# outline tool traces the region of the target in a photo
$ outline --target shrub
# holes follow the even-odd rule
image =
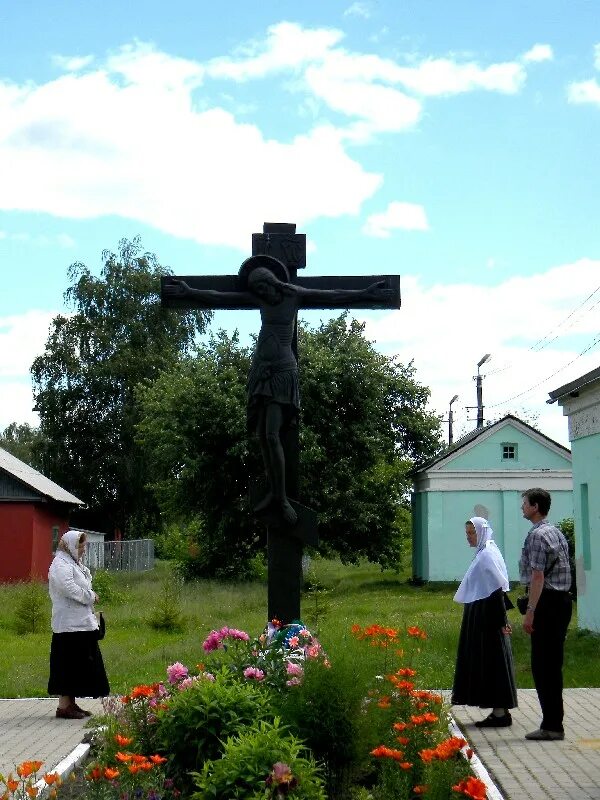
[[[24,584],[15,608],[15,628],[18,634],[37,633],[47,628],[48,622],[48,597],[46,588],[40,583],[36,581],[32,581]]]
[[[206,679],[197,680],[188,688],[172,696],[167,709],[159,715],[156,734],[162,750],[169,755],[168,773],[183,788],[190,785],[189,772],[200,768],[206,759],[219,759],[223,748],[222,740],[257,721],[272,719],[269,694],[256,684],[234,679],[228,671],[224,670],[217,674],[214,682]]]
[[[92,583],[93,589],[98,596],[100,604],[112,604],[116,605],[124,603],[125,598],[124,593],[118,590],[115,585],[115,576],[107,570],[99,569],[94,572]]]
[[[153,609],[148,623],[155,629],[170,632],[179,632],[183,630],[185,626],[185,621],[181,609],[181,580],[178,576],[171,575],[164,580],[160,594],[159,594],[157,603]]]
[[[193,775],[198,791],[192,795],[192,800],[267,800],[285,796],[298,800],[326,800],[326,795],[314,761],[304,756],[305,751],[299,739],[288,733],[276,718],[273,722],[263,721],[231,738],[224,743],[222,758],[205,762],[201,773]]]
[[[375,745],[369,739],[366,727],[367,717],[364,712],[364,699],[368,688],[358,679],[353,659],[338,659],[327,669],[317,662],[306,662],[303,682],[290,691],[277,697],[278,709],[286,725],[306,743],[318,761],[324,764],[328,794],[330,798],[347,798],[351,781],[368,768],[370,747]]]

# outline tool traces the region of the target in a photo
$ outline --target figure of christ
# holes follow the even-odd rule
[[[257,434],[268,481],[268,493],[254,508],[255,514],[275,509],[284,524],[292,528],[297,520],[296,513],[287,498],[285,480],[285,454],[280,435],[284,429],[297,423],[300,405],[297,361],[292,346],[297,312],[303,301],[322,302],[325,307],[350,305],[360,299],[384,299],[391,295],[391,290],[385,288],[385,281],[375,282],[364,289],[309,289],[290,283],[286,267],[279,261],[269,256],[256,256],[244,262],[240,271],[240,281],[245,290],[240,292],[226,292],[209,289],[194,289],[183,281],[174,279],[162,289],[167,296],[202,300],[203,304],[214,303],[217,307],[225,298],[259,308],[261,316],[261,327],[253,355],[247,383],[247,417],[249,430]]]

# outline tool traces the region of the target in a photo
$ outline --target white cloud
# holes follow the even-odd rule
[[[67,73],[45,84],[0,82],[0,209],[51,213],[58,216],[87,219],[112,214],[139,221],[169,233],[204,243],[246,247],[249,234],[267,218],[289,218],[303,225],[317,218],[356,214],[382,183],[381,175],[367,171],[347,150],[348,144],[364,142],[377,133],[414,128],[423,114],[423,97],[479,90],[516,93],[526,78],[524,68],[517,61],[481,66],[474,62],[458,63],[449,59],[427,59],[408,67],[374,55],[351,53],[340,46],[344,34],[334,29],[308,29],[285,21],[269,28],[264,41],[252,43],[231,57],[201,63],[160,52],[153,45],[137,42],[124,46],[90,69]],[[218,107],[202,107],[198,92],[208,81],[257,79],[284,71],[294,78],[280,88],[304,94],[301,104],[312,103],[315,122],[305,131],[283,142],[266,136],[257,125],[240,123],[230,112]],[[76,66],[65,57],[64,68]]]
[[[570,103],[577,104],[591,104],[600,106],[600,85],[594,78],[587,81],[571,83],[568,88],[568,99]]]
[[[510,278],[495,286],[478,286],[470,284],[442,284],[426,287],[414,276],[402,276],[402,307],[399,311],[381,313],[367,319],[366,333],[384,352],[397,354],[405,363],[413,359],[417,368],[417,378],[432,389],[432,407],[446,418],[449,400],[456,393],[460,399],[454,405],[456,430],[475,427],[467,418],[476,415],[464,407],[476,405],[475,385],[472,377],[476,372],[476,364],[485,353],[491,353],[493,359],[482,368],[486,420],[520,408],[538,415],[541,430],[566,445],[567,427],[557,406],[547,406],[548,392],[597,367],[600,362],[600,344],[578,359],[578,353],[598,336],[597,320],[600,290],[566,322],[560,325],[574,308],[599,287],[600,261],[583,259],[530,277]],[[544,342],[550,346],[540,348],[539,340],[551,331],[555,331]],[[515,397],[539,383],[540,387],[519,397]],[[532,313],[541,323],[532,324]],[[560,368],[573,361],[565,370]]]
[[[371,16],[371,11],[368,3],[362,2],[357,1],[352,3],[344,12],[344,16],[356,16],[361,17],[368,20]]]
[[[201,242],[246,247],[249,235],[268,218],[289,218],[303,224],[314,218],[358,213],[362,203],[378,189],[382,176],[368,172],[345,151],[342,135],[331,126],[321,125],[285,143],[265,138],[256,125],[239,124],[231,114],[218,108],[197,112],[191,101],[191,89],[201,74],[176,58],[169,70],[164,53],[156,62],[146,47],[141,48],[140,61],[149,71],[137,67],[133,52],[127,49],[108,60],[127,80],[117,83],[106,70],[64,76],[43,86],[0,86],[0,208],[48,212],[60,217],[89,218],[111,214],[139,220],[177,236],[193,238]],[[163,72],[162,82],[155,79],[159,65]]]
[[[27,376],[32,362],[39,354],[43,352],[50,324],[56,312],[52,312],[32,310],[24,314],[0,318],[0,376],[4,378],[22,378]]]
[[[568,102],[575,104],[590,104],[600,106],[600,85],[596,79],[590,79],[590,80],[578,82],[573,82],[568,86],[567,93]],[[600,42],[594,46],[594,66],[596,70],[600,70]]]
[[[370,215],[367,219],[362,231],[367,235],[380,238],[389,238],[393,230],[419,231],[425,231],[429,229],[427,218],[423,206],[404,202],[391,202],[384,212]]]
[[[333,29],[305,29],[294,23],[283,22],[269,27],[265,42],[254,43],[240,52],[237,58],[226,57],[214,59],[207,64],[207,74],[212,77],[227,78],[240,81],[265,77],[268,74],[284,70],[297,69],[307,64],[323,59],[333,46],[339,43],[343,37],[343,32]]]
[[[523,54],[522,59],[524,62],[531,63],[553,60],[554,55],[552,47],[547,44],[536,44],[529,50]]]
[[[0,378],[0,432],[4,430],[11,422],[16,422],[20,424],[27,423],[33,426],[39,425],[39,419],[37,415],[33,410],[33,398],[30,382],[5,381]]]
[[[94,55],[80,56],[66,56],[57,54],[52,56],[52,62],[60,69],[69,72],[77,72],[88,66],[94,61]]]

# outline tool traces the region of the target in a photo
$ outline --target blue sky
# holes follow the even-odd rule
[[[334,2],[130,2],[0,2],[0,429],[12,421],[35,423],[28,369],[43,347],[51,317],[62,310],[69,263],[80,260],[98,272],[101,251],[139,234],[145,247],[180,274],[235,272],[249,252],[251,235],[265,220],[295,222],[309,240],[309,274],[401,273],[404,308],[397,312],[363,314],[368,334],[382,351],[415,362],[418,379],[432,388],[432,407],[443,414],[455,393],[455,434],[472,427],[475,364],[488,351],[493,358],[482,368],[487,419],[509,411],[535,417],[544,432],[566,444],[567,426],[557,406],[546,406],[547,392],[599,365],[600,247],[597,188],[600,183],[600,15],[596,0],[492,3],[382,0]],[[257,325],[252,313],[218,315],[217,325],[248,331]],[[307,320],[315,323],[323,315],[312,311]]]

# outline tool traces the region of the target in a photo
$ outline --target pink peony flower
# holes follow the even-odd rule
[[[262,681],[265,677],[263,671],[255,667],[247,667],[243,672],[244,677],[248,679],[253,679],[257,681]]]
[[[304,638],[310,638],[311,635],[309,631],[305,628],[301,630],[299,635],[303,637]]]
[[[301,681],[299,677],[292,677],[292,678],[286,681],[286,686],[290,687],[298,685],[300,685]]]
[[[207,680],[213,682],[215,681],[215,677],[212,673],[208,672],[204,672],[198,677],[200,677],[205,680]]]
[[[222,638],[230,638],[239,640],[244,641],[249,641],[250,637],[247,633],[241,630],[227,627],[223,627],[220,632]]]
[[[309,658],[317,658],[320,652],[320,645],[318,644],[314,644],[306,648],[306,651]]]
[[[222,648],[222,637],[220,633],[214,630],[209,633],[209,634],[203,643],[203,648],[205,652],[210,652],[220,648]]]
[[[289,646],[292,647],[298,647],[300,641],[298,636],[291,636],[289,640]]]
[[[169,683],[173,685],[178,683],[182,680],[188,676],[188,668],[179,662],[175,662],[175,663],[167,667],[167,674]]]
[[[299,665],[288,661],[286,665],[286,671],[288,675],[296,676],[301,677],[304,672],[303,668]]]

